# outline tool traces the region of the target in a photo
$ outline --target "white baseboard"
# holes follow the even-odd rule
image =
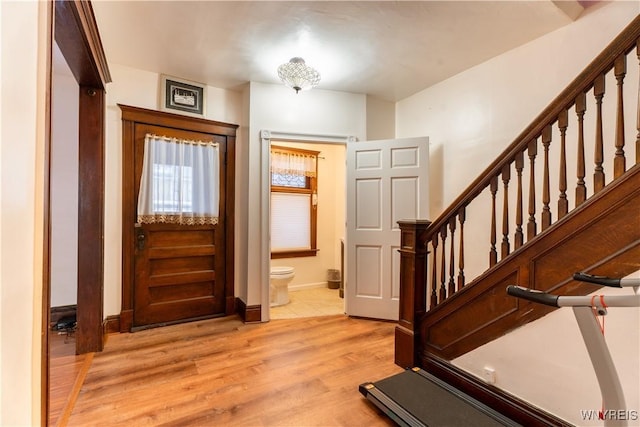
[[[307,289],[318,288],[324,288],[328,287],[328,286],[327,282],[317,282],[315,283],[310,283],[294,285],[289,285],[288,289],[290,292],[295,291]]]

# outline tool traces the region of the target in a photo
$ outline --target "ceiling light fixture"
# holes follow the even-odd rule
[[[307,65],[303,59],[299,57],[294,57],[287,63],[283,64],[278,67],[278,76],[285,85],[294,89],[297,93],[302,90],[310,89],[318,85],[320,80],[320,73],[313,68]]]

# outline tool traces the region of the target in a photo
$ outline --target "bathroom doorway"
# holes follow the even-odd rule
[[[315,193],[312,197],[312,209],[316,209],[315,227],[311,227],[315,235],[315,249],[312,255],[283,257],[272,257],[269,263],[270,271],[287,267],[293,267],[292,276],[286,286],[286,302],[283,303],[282,289],[277,291],[270,284],[270,319],[297,318],[344,314],[344,303],[343,292],[337,285],[343,276],[343,245],[345,236],[346,200],[345,185],[346,163],[346,145],[342,143],[271,138],[271,146],[317,152],[317,173],[315,184]],[[278,230],[271,230],[272,240],[278,237],[273,235]],[[273,298],[274,291],[279,293],[278,298]]]

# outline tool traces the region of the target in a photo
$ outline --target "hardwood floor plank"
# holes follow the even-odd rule
[[[49,331],[50,355],[49,404],[49,425],[55,426],[59,424],[59,419],[63,415],[70,400],[70,397],[76,385],[78,377],[82,371],[85,360],[85,355],[75,355],[75,340],[73,336],[67,336],[54,331]]]
[[[110,335],[103,353],[96,353],[67,425],[188,426],[230,425],[240,426],[389,426],[394,424],[359,394],[358,387],[362,382],[375,381],[402,371],[393,361],[394,323],[357,319],[339,315],[315,318],[278,320],[262,324],[244,324],[235,316],[171,326],[128,334]]]
[[[66,426],[76,400],[93,360],[94,353],[88,353],[84,355],[81,367],[77,373],[74,383],[63,408],[62,412],[55,425],[58,426]]]

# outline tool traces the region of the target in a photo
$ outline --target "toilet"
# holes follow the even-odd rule
[[[288,290],[288,286],[295,274],[294,267],[282,266],[280,267],[271,267],[270,274],[270,306],[278,306],[286,304],[289,302]]]

